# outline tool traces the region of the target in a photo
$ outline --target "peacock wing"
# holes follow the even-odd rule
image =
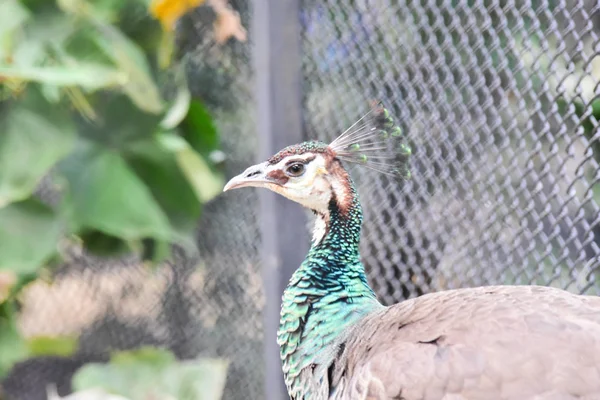
[[[329,369],[330,399],[465,400],[504,399],[517,400],[600,399],[600,298],[574,295],[557,289],[531,286],[513,286],[463,289],[432,294],[397,304],[366,318],[349,333],[347,340],[340,344],[340,354]]]

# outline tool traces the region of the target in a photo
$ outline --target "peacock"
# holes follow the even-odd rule
[[[382,305],[369,285],[359,253],[362,213],[358,194],[346,166],[358,164],[392,176],[409,175],[408,161],[411,150],[387,109],[378,102],[359,120],[329,144],[319,141],[310,141],[286,147],[264,162],[250,167],[227,183],[223,191],[245,187],[267,188],[311,210],[316,216],[311,248],[284,291],[277,337],[286,386],[291,400],[349,399],[390,400],[482,400],[486,399],[531,400],[600,399],[600,297],[577,295],[555,288],[536,286],[494,286],[451,290],[428,294],[389,306]]]

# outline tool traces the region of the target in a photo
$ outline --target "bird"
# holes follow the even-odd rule
[[[412,152],[405,135],[380,101],[332,142],[310,141],[288,146],[261,163],[251,166],[227,182],[224,191],[246,187],[267,188],[311,210],[316,216],[311,246],[305,259],[293,274],[283,294],[277,338],[287,392],[292,400],[569,400],[600,400],[600,297],[574,294],[557,288],[520,285],[472,287],[429,293],[388,306],[382,305],[369,283],[358,251],[363,217],[357,189],[350,175],[350,166],[361,165],[392,177],[409,178],[409,157]]]

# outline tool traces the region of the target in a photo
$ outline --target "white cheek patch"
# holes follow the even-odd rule
[[[331,188],[327,180],[322,176],[318,176],[313,179],[313,183],[310,188],[307,188],[307,199],[311,209],[315,210],[322,213],[323,212],[328,211],[331,194]]]
[[[286,157],[271,168],[284,171],[290,160],[306,161],[312,158],[315,158],[306,164],[306,172],[299,178],[290,177],[287,183],[282,187],[276,187],[272,189],[282,195],[314,211],[318,214],[316,218],[313,233],[313,244],[318,244],[324,237],[328,229],[329,217],[329,203],[332,195],[332,191],[341,199],[345,199],[347,195],[344,185],[337,185],[337,187],[332,187],[328,179],[326,165],[326,161],[321,154],[310,153],[300,156]]]
[[[284,171],[291,160],[306,161],[310,159],[313,160],[305,164],[306,170],[302,176],[295,178],[291,176],[282,189],[278,190],[279,193],[309,208],[317,210],[322,210],[324,205],[327,206],[329,200],[330,188],[322,174],[325,170],[325,161],[321,154],[308,153],[304,155],[289,157],[285,158],[276,164],[270,167],[270,169]]]
[[[299,192],[302,199],[301,203],[305,206],[321,213],[327,212],[331,195],[331,187],[326,177],[325,161],[320,155],[311,162],[307,166],[307,170],[305,173],[304,179],[300,179],[296,184],[292,183],[291,187]]]

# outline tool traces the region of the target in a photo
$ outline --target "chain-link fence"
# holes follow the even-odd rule
[[[600,101],[596,103],[600,73],[598,4],[591,0],[302,0],[300,7],[303,91],[306,138],[332,139],[366,111],[370,98],[383,99],[407,134],[413,148],[411,181],[401,182],[353,167],[365,213],[362,253],[371,284],[386,304],[432,291],[488,284],[536,284],[558,286],[577,293],[600,294],[599,172],[600,148],[596,117],[600,112]],[[239,190],[220,197],[206,207],[199,225],[199,257],[178,257],[153,273],[134,260],[102,261],[75,253],[51,285],[39,284],[25,294],[20,327],[28,334],[80,334],[81,350],[72,359],[38,358],[17,367],[4,384],[8,395],[16,399],[43,399],[48,382],[57,382],[65,394],[71,374],[85,362],[104,359],[110,350],[151,344],[169,347],[182,359],[202,355],[227,357],[232,361],[224,399],[263,399],[264,391],[262,312],[265,300],[261,286],[259,208],[255,190]],[[230,177],[256,161],[260,132],[256,131],[250,44],[234,43],[215,47],[206,28],[214,16],[203,6],[181,22],[180,46],[187,57],[190,84],[195,94],[207,101],[216,115],[227,159],[226,170]],[[252,26],[248,1],[231,2],[241,12],[245,26]]]
[[[354,0],[317,2],[306,0],[302,9],[306,118],[311,136],[330,139],[365,111],[365,98],[382,98],[391,108],[413,144],[412,182],[401,185],[363,171],[355,171],[360,178],[370,177],[362,194],[366,221],[361,250],[373,285],[386,304],[428,292],[466,286],[497,284],[534,284],[558,286],[576,292],[598,294],[600,255],[598,230],[600,185],[597,181],[599,162],[597,124],[591,109],[600,77],[600,56],[596,56],[598,45],[598,4],[594,1],[524,1],[520,0],[428,1]]]

